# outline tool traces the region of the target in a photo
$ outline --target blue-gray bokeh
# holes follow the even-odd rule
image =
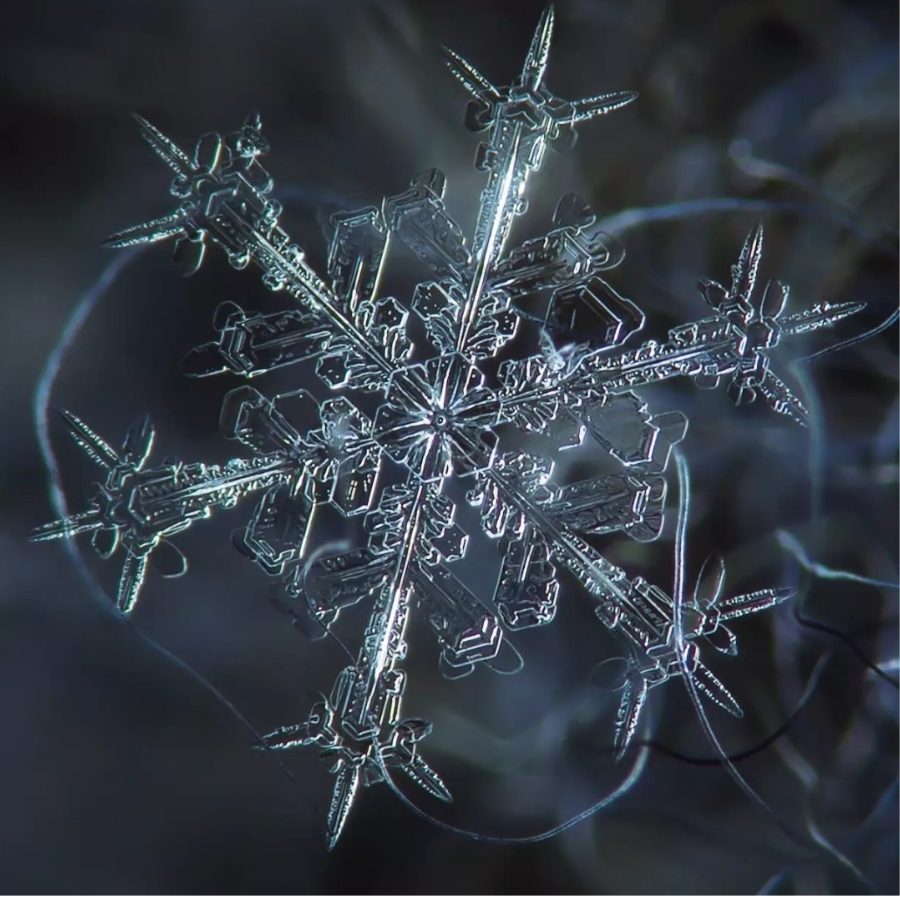
[[[424,825],[382,787],[368,790],[336,851],[326,855],[321,833],[330,782],[311,751],[290,755],[296,785],[252,745],[252,736],[203,686],[90,597],[61,546],[24,544],[28,529],[52,517],[32,410],[34,387],[70,316],[111,260],[97,245],[107,233],[167,211],[166,174],[136,136],[127,112],[139,111],[186,145],[205,129],[231,129],[252,109],[263,114],[288,226],[315,261],[323,257],[314,208],[363,191],[397,193],[413,172],[435,164],[447,173],[449,212],[471,225],[481,177],[470,166],[475,140],[461,127],[465,97],[439,63],[438,43],[456,48],[500,82],[517,70],[542,4],[523,0],[265,2],[69,3],[43,0],[5,13],[0,59],[5,177],[1,177],[0,590],[0,888],[8,892],[749,893],[769,883],[775,892],[857,892],[862,886],[834,856],[796,848],[719,768],[691,766],[653,751],[639,784],[613,808],[548,843],[523,847],[477,844]],[[561,2],[548,81],[562,97],[629,88],[642,92],[638,104],[584,130],[572,154],[554,158],[536,182],[526,231],[541,231],[559,194],[578,189],[621,230],[629,255],[613,276],[616,289],[641,301],[655,334],[701,313],[697,277],[723,278],[750,226],[762,216],[768,237],[763,276],[786,280],[799,302],[865,300],[867,312],[795,348],[806,356],[886,320],[897,302],[897,11],[890,2]],[[646,392],[655,409],[682,408],[692,420],[683,448],[694,474],[688,566],[693,573],[712,549],[724,552],[734,590],[801,576],[776,536],[784,528],[817,560],[885,582],[897,581],[897,340],[895,328],[797,371],[817,421],[809,434],[763,409],[733,410],[724,396],[675,384]],[[517,640],[527,666],[513,679],[483,673],[450,685],[439,680],[431,635],[412,629],[410,713],[435,718],[430,752],[457,798],[447,820],[493,834],[522,835],[549,827],[594,802],[617,776],[605,752],[615,703],[589,685],[589,671],[614,646],[575,592],[564,590],[556,623]],[[821,654],[832,651],[815,693],[784,737],[740,768],[779,815],[803,831],[811,821],[882,890],[897,890],[897,695],[837,639],[802,627],[785,608],[741,625],[741,656],[720,671],[748,713],[742,722],[712,721],[726,749],[738,753],[773,732],[795,707]],[[71,409],[113,439],[141,412],[151,412],[163,453],[220,462],[235,454],[217,432],[219,404],[230,380],[185,381],[176,368],[186,350],[209,339],[212,309],[229,297],[250,308],[275,308],[253,272],[234,273],[218,258],[188,282],[157,247],[123,268],[91,311],[60,365],[50,404]],[[345,661],[333,643],[310,644],[267,602],[265,577],[229,547],[239,512],[217,516],[179,541],[193,564],[187,579],[149,582],[134,625],[214,684],[262,731],[298,719]],[[874,660],[897,660],[896,592],[844,581],[806,579],[804,614],[847,633]],[[673,684],[651,706],[654,740],[695,757],[712,755],[683,689]],[[658,545],[617,544],[609,557],[660,583],[671,582],[673,517]],[[49,431],[72,506],[95,474],[50,422]],[[351,645],[362,621],[355,609],[341,628]],[[290,373],[258,385],[271,393],[292,382]],[[108,590],[116,575],[87,561]],[[411,276],[393,272],[400,297]]]

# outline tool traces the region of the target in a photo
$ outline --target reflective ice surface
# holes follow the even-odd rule
[[[187,564],[171,538],[213,512],[253,494],[256,504],[235,544],[278,583],[277,592],[312,637],[324,635],[345,607],[364,602],[372,609],[356,658],[302,721],[267,736],[276,749],[316,744],[336,778],[327,824],[329,846],[338,840],[359,788],[385,779],[387,768],[398,769],[431,795],[449,802],[451,791],[418,750],[432,725],[403,711],[408,623],[414,613],[429,624],[438,643],[440,669],[450,680],[467,676],[479,663],[506,672],[521,663],[509,635],[553,622],[562,569],[573,575],[600,622],[621,641],[620,702],[613,741],[618,758],[627,753],[650,689],[689,671],[695,688],[736,717],[741,705],[700,658],[704,648],[737,654],[733,620],[784,601],[791,591],[776,587],[728,598],[723,565],[711,559],[684,603],[683,633],[676,642],[674,603],[668,591],[626,572],[603,557],[598,539],[621,531],[638,541],[653,541],[662,531],[670,451],[686,435],[687,417],[674,410],[652,412],[639,391],[657,382],[688,375],[700,389],[723,385],[739,406],[758,398],[802,426],[808,413],[773,366],[771,352],[784,339],[833,323],[861,309],[861,304],[819,304],[801,312],[787,312],[788,289],[779,283],[756,284],[764,240],[761,226],[750,232],[726,285],[706,280],[699,287],[711,314],[672,329],[664,342],[633,340],[646,323],[642,310],[603,279],[623,258],[618,242],[593,228],[596,217],[580,196],[563,196],[546,236],[510,246],[514,221],[526,212],[528,179],[540,169],[546,149],[571,145],[576,126],[631,103],[637,95],[624,91],[569,103],[551,95],[544,82],[553,24],[550,7],[540,20],[521,74],[510,87],[495,87],[459,55],[447,50],[448,67],[471,96],[465,125],[484,134],[474,165],[487,176],[471,240],[444,208],[445,177],[435,168],[416,175],[408,189],[378,205],[334,214],[327,223],[327,273],[316,273],[282,227],[272,179],[259,160],[269,150],[259,118],[251,116],[235,133],[203,135],[190,156],[140,117],[140,133],[176,175],[170,191],[181,203],[173,214],[120,232],[108,240],[113,248],[174,238],[176,256],[189,273],[200,266],[209,243],[222,248],[235,268],[257,265],[267,287],[288,297],[283,311],[263,314],[224,302],[214,315],[214,339],[190,352],[183,367],[192,378],[230,372],[247,378],[313,360],[320,385],[269,398],[248,385],[227,393],[220,416],[223,434],[246,447],[245,455],[222,465],[152,459],[153,429],[145,418],[132,426],[118,451],[71,413],[64,418],[76,442],[107,472],[85,511],[36,531],[36,540],[87,534],[101,557],[124,556],[117,601],[126,614],[138,600],[149,562],[171,577],[184,573]],[[478,596],[453,570],[470,543],[447,487],[461,478],[485,536],[495,541],[501,564],[493,596]],[[432,273],[404,302],[382,294],[380,278],[393,240],[407,247]],[[366,541],[338,555],[316,555],[315,512],[326,505],[363,523]],[[614,471],[574,483],[554,480],[556,456],[588,440]],[[544,301],[540,350],[528,356],[508,353],[528,301]],[[541,436],[547,456],[510,448],[500,435],[516,430]],[[412,347],[412,316],[429,346]],[[559,347],[558,335],[581,339]]]

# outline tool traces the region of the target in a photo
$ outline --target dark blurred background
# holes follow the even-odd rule
[[[795,310],[819,301],[866,301],[865,313],[777,350],[783,374],[807,398],[815,426],[804,432],[763,407],[733,411],[722,391],[699,393],[678,382],[645,393],[654,410],[684,409],[692,423],[683,448],[694,474],[688,565],[692,577],[712,549],[727,558],[729,594],[799,580],[805,615],[852,638],[857,654],[839,637],[799,625],[788,606],[739,623],[740,657],[707,659],[747,711],[740,722],[709,714],[728,753],[751,749],[788,719],[821,655],[830,653],[815,694],[780,739],[739,765],[772,814],[747,799],[721,767],[692,765],[653,749],[639,783],[613,806],[551,841],[521,847],[476,843],[421,822],[382,785],[364,791],[336,851],[323,850],[330,779],[311,750],[285,755],[296,784],[253,746],[248,730],[183,666],[147,641],[144,634],[211,682],[262,732],[301,718],[311,689],[327,690],[346,659],[333,643],[309,643],[267,600],[266,576],[230,548],[229,533],[246,521],[247,505],[194,527],[179,541],[193,568],[180,582],[149,579],[132,624],[121,623],[84,585],[62,545],[27,545],[28,530],[53,517],[33,415],[37,382],[78,304],[88,314],[60,364],[48,403],[70,409],[116,444],[139,413],[152,413],[160,453],[221,463],[237,452],[217,435],[219,404],[231,380],[183,380],[176,365],[188,349],[211,338],[211,311],[225,298],[259,310],[279,307],[252,271],[232,272],[217,253],[193,280],[182,280],[164,247],[151,248],[96,288],[113,255],[98,246],[107,233],[169,211],[168,173],[139,139],[128,112],[139,111],[187,149],[204,130],[233,130],[250,110],[261,112],[273,149],[266,162],[285,204],[284,223],[317,262],[325,250],[315,224],[317,206],[365,191],[397,194],[416,170],[435,165],[447,172],[449,210],[470,230],[481,177],[470,167],[476,139],[461,127],[466,98],[439,61],[441,42],[457,50],[498,84],[517,74],[542,5],[534,0],[199,0],[136,2],[39,0],[0,11],[0,360],[0,891],[8,893],[755,893],[858,893],[866,890],[848,860],[881,892],[897,892],[897,692],[863,663],[860,653],[897,675],[897,592],[802,574],[774,537],[785,528],[822,564],[888,582],[897,581],[898,378],[896,325],[870,340],[788,369],[789,362],[876,327],[897,306],[898,6],[887,0],[559,0],[548,82],[564,98],[636,88],[639,102],[583,129],[572,153],[552,158],[533,184],[526,233],[542,230],[559,194],[578,189],[627,245],[628,257],[610,280],[648,314],[648,337],[704,314],[697,277],[725,279],[748,231],[759,218],[767,228],[762,277],[788,281]],[[590,805],[623,775],[608,761],[615,702],[589,685],[588,673],[613,647],[575,587],[568,584],[554,625],[518,638],[526,670],[507,680],[486,670],[453,685],[440,682],[432,638],[414,627],[408,712],[435,720],[427,755],[456,795],[452,808],[423,807],[460,827],[511,836],[541,832]],[[681,684],[655,691],[648,712],[656,741],[687,756],[712,756]],[[672,516],[656,545],[612,542],[608,556],[651,581],[672,585]],[[48,427],[70,505],[77,510],[95,471],[52,419]],[[114,590],[116,568],[87,560],[104,589]],[[348,617],[342,634],[356,648],[365,610]],[[786,838],[777,821],[807,836],[805,845]],[[289,376],[255,385],[267,392],[292,382]]]

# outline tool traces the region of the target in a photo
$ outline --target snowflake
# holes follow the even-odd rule
[[[681,375],[712,389],[724,379],[737,405],[762,396],[774,410],[804,424],[805,407],[770,367],[770,352],[782,339],[828,325],[861,309],[861,304],[822,304],[785,317],[788,289],[777,282],[756,289],[764,233],[758,225],[747,238],[727,288],[713,281],[700,283],[712,315],[670,330],[667,341],[622,348],[644,326],[644,314],[600,276],[623,259],[615,240],[592,228],[596,216],[577,194],[561,198],[548,234],[508,250],[513,223],[525,212],[527,179],[541,167],[546,148],[571,145],[578,124],[628,105],[637,95],[623,91],[569,103],[549,93],[544,81],[554,17],[550,7],[541,18],[519,79],[498,89],[458,55],[445,51],[450,70],[471,95],[465,124],[485,136],[474,163],[487,177],[471,244],[443,207],[444,175],[433,169],[415,176],[409,189],[381,204],[331,216],[326,279],[316,274],[279,224],[280,206],[270,195],[274,183],[259,161],[268,149],[259,117],[250,117],[235,134],[202,136],[192,158],[139,116],[141,134],[176,175],[170,192],[182,202],[173,214],[120,232],[107,242],[117,248],[175,237],[177,258],[195,272],[210,242],[223,248],[235,269],[257,264],[267,287],[292,297],[292,308],[272,313],[247,312],[233,303],[221,304],[213,320],[218,339],[193,350],[184,363],[189,376],[202,377],[228,371],[250,378],[309,359],[330,397],[321,401],[302,389],[270,399],[247,385],[226,395],[220,420],[225,436],[245,444],[251,454],[221,466],[170,461],[149,465],[154,433],[147,418],[132,426],[119,453],[71,413],[63,413],[75,441],[108,473],[87,510],[37,530],[36,540],[87,534],[103,559],[121,547],[125,558],[116,601],[124,614],[134,609],[150,558],[169,576],[184,573],[185,559],[168,538],[252,493],[260,498],[236,544],[278,582],[278,594],[313,637],[326,634],[343,608],[371,597],[372,610],[356,663],[345,668],[304,721],[268,735],[273,748],[317,745],[336,776],[327,825],[329,847],[337,842],[360,786],[386,780],[388,767],[399,769],[434,797],[451,800],[446,784],[418,752],[431,723],[402,716],[407,625],[415,607],[438,637],[441,671],[453,680],[513,653],[507,634],[553,621],[562,569],[574,575],[593,604],[598,618],[622,642],[624,660],[615,735],[616,758],[628,751],[649,690],[681,675],[732,715],[741,716],[741,706],[699,658],[703,642],[728,655],[738,652],[731,621],[784,601],[790,589],[765,589],[723,600],[724,568],[716,561],[703,573],[679,620],[669,593],[613,565],[597,550],[597,537],[622,531],[638,541],[654,541],[662,531],[667,462],[688,425],[679,411],[652,415],[637,388]],[[466,556],[469,535],[459,526],[447,486],[460,478],[502,560],[492,601],[475,595],[448,565]],[[615,472],[575,483],[553,481],[554,459],[504,446],[521,431],[538,435],[556,453],[592,440],[614,461]],[[429,268],[432,279],[417,286],[408,306],[378,292],[390,241],[399,240]],[[314,513],[325,504],[364,523],[365,542],[330,557],[315,546]],[[511,354],[509,346],[527,317],[519,302],[547,299],[533,355]],[[413,348],[407,324],[414,316],[429,346]],[[582,343],[559,345],[558,335],[591,335]]]

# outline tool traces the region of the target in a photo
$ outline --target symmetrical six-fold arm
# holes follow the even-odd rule
[[[831,324],[861,308],[860,304],[823,304],[782,318],[788,289],[772,282],[758,299],[755,284],[762,246],[761,226],[749,235],[727,289],[712,281],[700,286],[713,315],[671,330],[667,341],[619,349],[644,323],[643,313],[599,276],[623,258],[610,237],[591,229],[596,218],[574,193],[561,199],[548,235],[507,250],[512,222],[526,210],[526,180],[540,167],[546,147],[571,144],[576,124],[624,106],[637,95],[618,92],[568,104],[552,95],[543,84],[553,23],[552,7],[541,18],[520,77],[509,88],[496,88],[456,54],[446,50],[449,68],[472,96],[465,121],[473,131],[488,131],[474,162],[488,176],[471,245],[443,207],[444,176],[433,169],[414,178],[410,189],[375,206],[331,216],[327,281],[316,274],[279,224],[280,206],[270,195],[273,181],[258,160],[268,149],[257,116],[232,135],[201,137],[192,158],[140,117],[141,134],[177,175],[170,191],[183,202],[172,215],[120,232],[107,242],[114,248],[176,237],[176,254],[191,272],[200,266],[208,242],[222,246],[233,267],[260,266],[266,286],[294,297],[295,307],[275,313],[246,312],[234,303],[221,304],[214,319],[217,339],[192,351],[183,363],[187,375],[202,377],[227,371],[250,377],[312,359],[319,379],[337,395],[318,403],[305,389],[270,399],[248,386],[225,396],[221,428],[253,452],[224,466],[176,462],[148,467],[154,432],[146,419],[133,425],[119,453],[71,414],[63,414],[73,437],[108,473],[87,511],[36,530],[35,540],[91,533],[94,548],[106,559],[121,545],[125,560],[117,594],[120,610],[132,611],[150,558],[169,576],[185,572],[185,559],[167,538],[254,492],[262,496],[236,544],[279,581],[278,593],[312,637],[323,635],[343,608],[371,596],[373,608],[359,654],[305,720],[268,736],[276,748],[316,743],[337,775],[327,824],[329,846],[336,844],[359,786],[383,780],[383,766],[397,767],[434,796],[449,801],[448,788],[417,751],[432,726],[422,719],[401,719],[407,624],[414,604],[431,626],[441,647],[440,668],[449,679],[465,676],[479,663],[502,669],[504,658],[517,659],[505,633],[551,622],[558,593],[557,566],[570,571],[583,586],[601,622],[621,638],[628,663],[614,737],[617,757],[627,752],[649,689],[681,673],[673,633],[673,602],[663,590],[610,564],[595,547],[594,537],[622,531],[639,541],[653,541],[661,532],[669,451],[685,434],[688,420],[679,412],[651,415],[635,388],[682,374],[701,387],[714,387],[725,377],[734,402],[746,404],[761,394],[775,410],[803,424],[805,408],[770,368],[769,350],[783,338]],[[701,639],[728,655],[738,651],[727,621],[780,603],[791,591],[767,589],[721,601],[725,569],[717,562],[686,606],[687,665],[699,690],[733,715],[741,715],[739,704],[698,658]],[[455,506],[443,490],[451,476],[469,479],[468,501],[480,511],[483,533],[499,542],[500,572],[491,604],[474,594],[447,566],[466,555],[468,537],[455,521]],[[619,464],[617,472],[577,483],[553,484],[553,460],[500,446],[496,430],[503,424],[540,435],[557,451],[580,445],[588,435]],[[432,279],[417,286],[409,308],[378,292],[389,241],[399,240],[430,268]],[[349,518],[362,515],[367,539],[358,549],[321,559],[313,555],[315,511],[327,503]],[[517,301],[550,295],[539,354],[497,361],[521,323]],[[432,352],[413,364],[406,324],[411,311],[423,323]],[[559,354],[546,335],[587,331],[596,338]],[[370,418],[346,394],[381,396]]]

